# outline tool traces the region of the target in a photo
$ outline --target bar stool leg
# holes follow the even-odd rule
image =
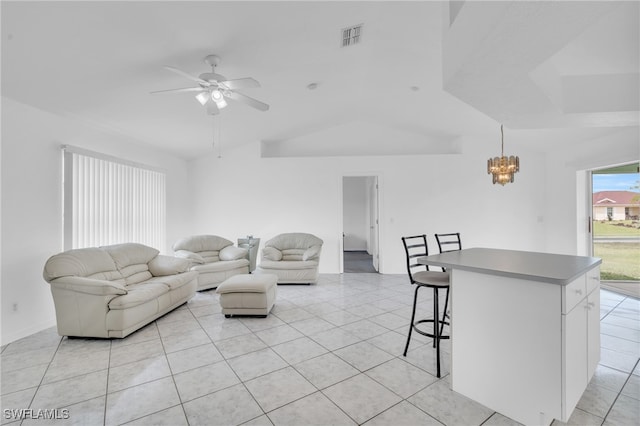
[[[416,289],[414,294],[414,298],[412,314],[409,331],[405,348],[403,355],[403,356],[407,357],[406,356],[410,342],[411,335],[413,330],[415,317],[416,308],[418,293],[419,288],[420,290],[420,286],[416,286]]]
[[[434,289],[434,315],[433,313],[434,319],[434,345],[436,349],[437,377],[440,378],[440,339],[439,316],[439,304],[438,289],[436,286]]]
[[[446,292],[445,307],[444,305],[443,318],[441,324],[440,331],[440,335],[444,334],[443,333],[443,329],[446,322],[447,316],[448,303],[449,295],[449,288],[447,288]]]
[[[434,318],[433,325],[434,329],[433,333],[435,337],[439,334],[437,333],[438,317],[439,313],[437,309],[438,309],[438,289],[434,287],[433,290],[434,295],[433,308],[433,314]],[[433,341],[433,348],[436,348],[436,340],[434,336]]]

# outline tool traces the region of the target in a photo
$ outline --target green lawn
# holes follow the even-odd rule
[[[602,258],[601,275],[601,280],[640,280],[640,244],[634,243],[599,243],[594,241],[594,256]]]
[[[618,237],[623,236],[640,236],[640,227],[638,221],[630,221],[628,220],[624,221],[593,221],[593,237],[614,236]]]

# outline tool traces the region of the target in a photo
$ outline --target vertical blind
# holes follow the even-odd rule
[[[166,204],[165,173],[148,167],[68,146],[64,146],[64,249],[91,247],[130,242],[141,243],[163,251],[166,239]]]

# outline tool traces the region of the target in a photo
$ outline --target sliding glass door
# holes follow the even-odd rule
[[[592,243],[593,255],[603,259],[601,267],[601,280],[604,287],[638,297],[640,296],[640,191],[639,184],[640,176],[638,163],[630,164],[592,171]]]

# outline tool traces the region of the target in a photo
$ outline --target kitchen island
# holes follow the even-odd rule
[[[548,425],[555,419],[567,421],[596,369],[600,351],[599,292],[599,267],[601,259],[589,257],[483,248],[473,248],[423,257],[417,261],[426,265],[445,267],[451,274],[451,385],[453,390],[526,425]]]

